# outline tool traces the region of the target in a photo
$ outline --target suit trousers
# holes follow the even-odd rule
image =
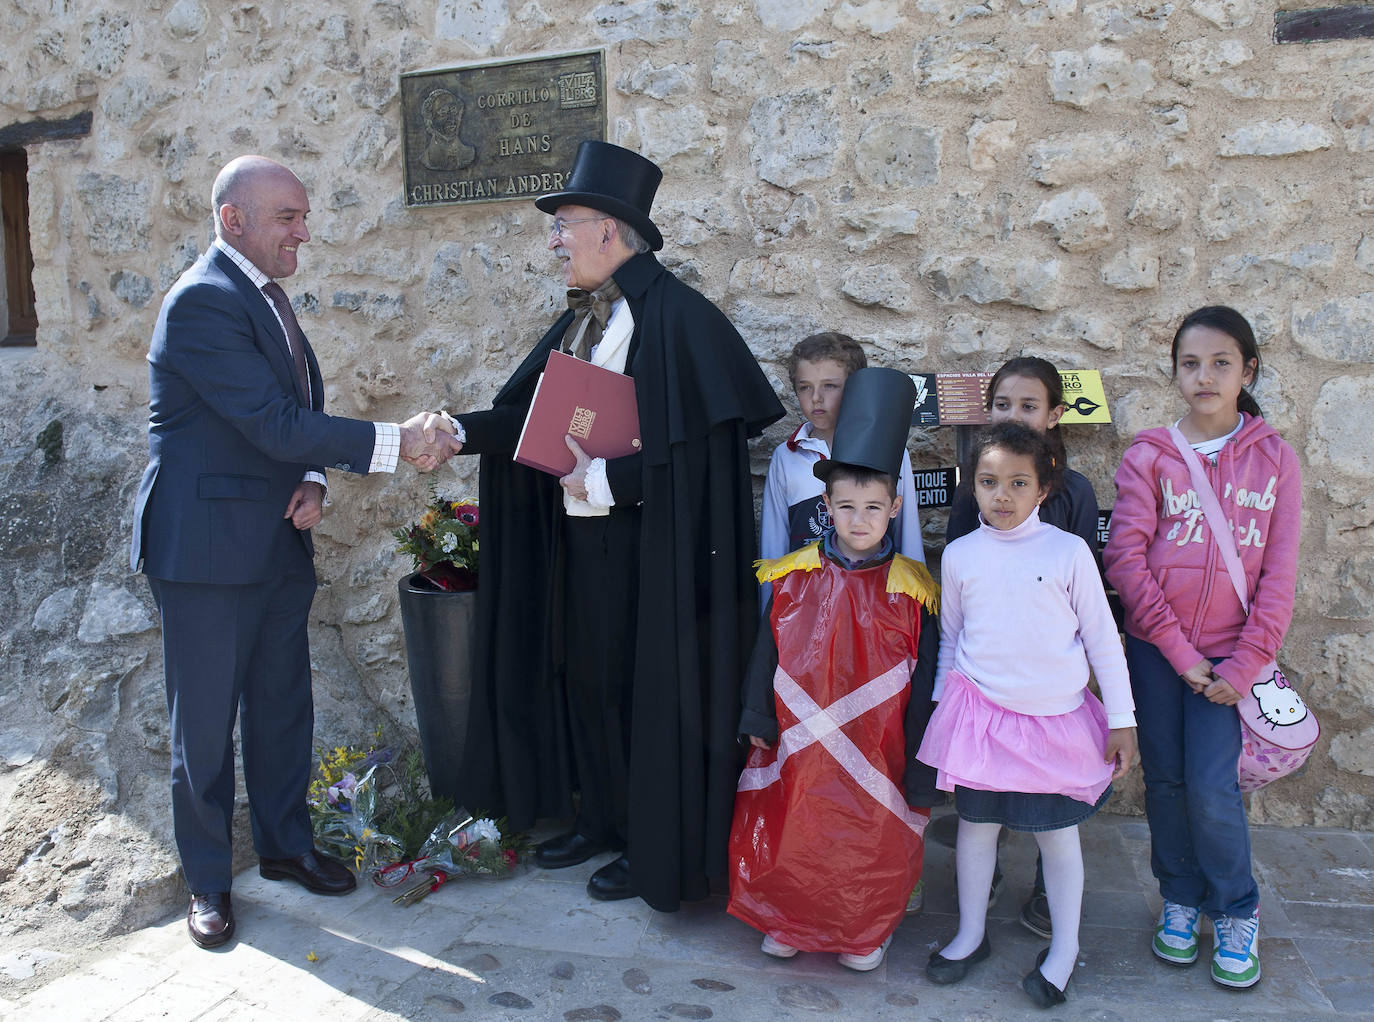
[[[581,799],[575,829],[590,840],[623,846],[627,838],[631,703],[634,669],[639,576],[640,509],[614,507],[609,515],[585,518],[565,516],[565,550],[564,601],[566,685],[570,734]]]
[[[165,677],[170,724],[172,805],[175,836],[188,886],[194,894],[230,891],[232,872],[232,818],[235,788],[233,729],[238,717],[253,839],[259,857],[284,859],[305,854],[314,844],[305,797],[312,764],[313,707],[307,625],[316,584],[313,567],[301,549],[301,565],[267,582],[244,585],[198,584],[148,578],[162,618]]]

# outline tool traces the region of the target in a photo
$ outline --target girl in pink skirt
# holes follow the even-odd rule
[[[942,562],[941,643],[933,695],[938,702],[917,758],[938,769],[938,788],[954,791],[960,820],[956,848],[960,927],[951,942],[931,955],[926,974],[935,983],[956,983],[991,952],[984,925],[1001,827],[1035,833],[1043,860],[1053,939],[1021,984],[1034,1003],[1043,1009],[1063,1002],[1078,952],[1078,931],[1084,880],[1078,824],[1090,817],[1110,796],[1112,780],[1123,777],[1136,751],[1134,709],[1122,647],[1091,550],[1080,537],[1041,522],[1037,513],[1058,468],[1046,438],[1018,423],[1004,422],[983,431],[972,452],[970,476],[980,513],[978,530],[947,545]],[[1087,689],[1090,666],[1106,701],[1106,707]]]

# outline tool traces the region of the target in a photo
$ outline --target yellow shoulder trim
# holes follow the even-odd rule
[[[753,563],[760,583],[770,582],[796,570],[811,571],[821,566],[821,558],[819,552],[819,541],[815,541],[775,559],[760,560]]]
[[[939,588],[925,565],[901,554],[894,555],[889,571],[887,589],[889,593],[903,593],[922,603],[931,614],[938,614],[940,593]]]

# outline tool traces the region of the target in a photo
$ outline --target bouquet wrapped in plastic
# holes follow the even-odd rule
[[[423,880],[395,899],[398,903],[411,904],[456,876],[464,874],[492,876],[505,876],[518,861],[518,853],[511,838],[504,837],[498,822],[488,818],[478,818],[459,808],[441,821],[430,834],[414,859],[394,862],[375,871],[372,879],[381,887],[395,886],[414,876],[422,876]]]
[[[379,829],[377,825],[380,781],[377,775],[379,763],[373,762],[360,775],[349,772],[325,789],[323,800],[317,797],[310,800],[311,819],[317,847],[346,861],[352,861],[358,874],[368,873],[390,865],[404,858],[405,848],[398,838]]]

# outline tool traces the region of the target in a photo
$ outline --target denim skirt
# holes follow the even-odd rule
[[[972,823],[996,823],[1014,831],[1034,832],[1055,830],[1077,825],[1092,817],[1105,803],[1113,792],[1110,783],[1095,803],[1090,804],[1059,794],[985,791],[959,785],[955,787],[956,807],[960,819]]]

